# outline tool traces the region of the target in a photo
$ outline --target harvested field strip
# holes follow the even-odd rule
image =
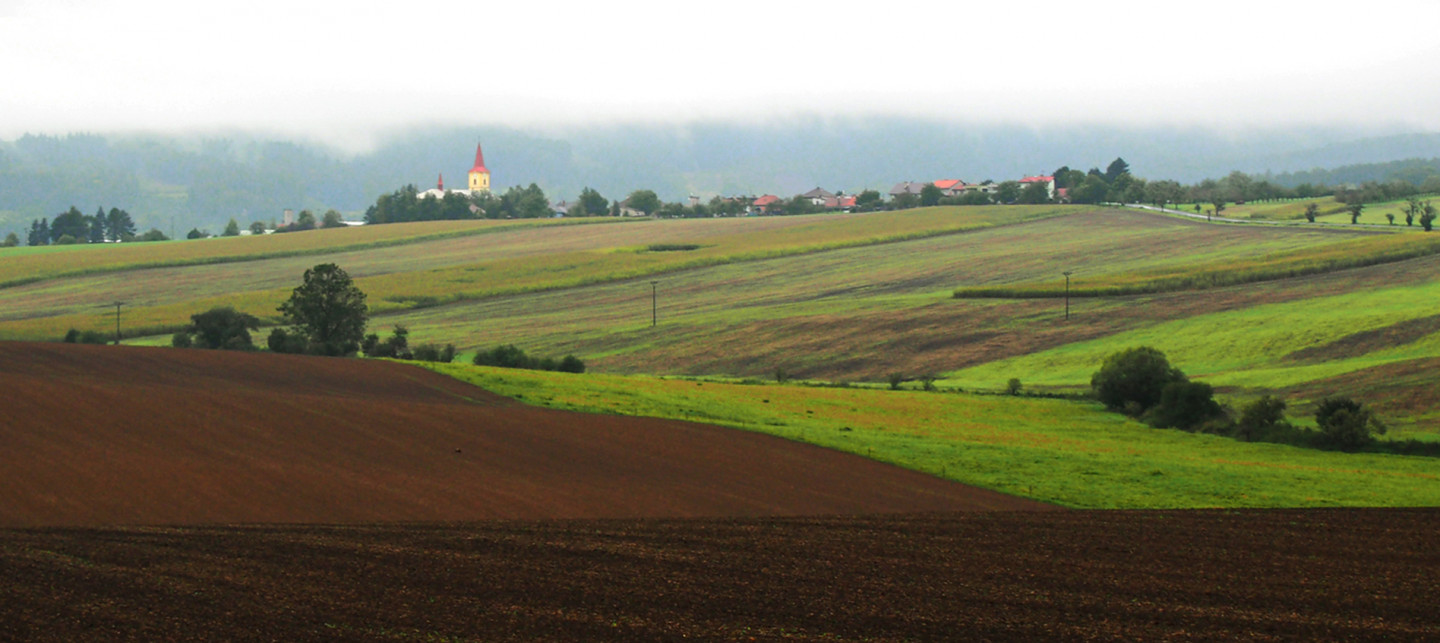
[[[367,360],[192,350],[0,342],[0,387],[14,395],[0,432],[0,527],[261,522],[351,522],[441,520],[806,515],[995,509],[1056,509],[1050,505],[955,483],[839,452],[740,431],[676,421],[587,415],[523,406],[452,379],[403,364]]]
[[[1440,253],[1440,236],[1401,234],[1352,239],[1322,247],[1280,252],[1249,260],[1227,259],[1171,269],[1123,274],[1109,274],[1072,280],[1068,293],[1073,297],[1093,297],[1135,295],[1221,287],[1328,273],[1368,266],[1393,263]],[[998,287],[968,287],[954,290],[955,298],[1050,298],[1066,296],[1063,279],[1058,284],[1053,278],[1041,283],[1020,284]]]
[[[1440,559],[1430,542],[1440,526],[1437,510],[1276,510],[1160,512],[993,512],[932,515],[759,519],[509,522],[464,524],[0,530],[0,616],[9,636],[28,641],[119,640],[428,640],[439,641],[776,640],[1432,640],[1440,638]]]
[[[137,270],[244,262],[382,248],[534,227],[622,221],[613,219],[574,219],[570,220],[500,221],[448,221],[398,225],[372,226],[243,237],[217,238],[198,241],[134,243],[114,245],[53,246],[35,249],[43,252],[16,253],[0,265],[0,289],[52,279]]]
[[[1270,444],[1241,443],[1227,438],[1153,429],[1091,404],[1057,400],[792,385],[744,385],[711,381],[529,372],[450,364],[429,367],[529,404],[597,413],[693,420],[735,427],[857,454],[965,483],[1078,508],[1171,508],[1337,506],[1440,506],[1440,488],[1430,476],[1435,470],[1434,458],[1324,452]]]

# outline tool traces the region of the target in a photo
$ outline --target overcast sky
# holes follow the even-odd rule
[[[0,0],[0,140],[35,133],[241,129],[363,147],[377,134],[419,124],[567,127],[623,121],[769,120],[797,116],[903,115],[987,123],[1193,124],[1235,127],[1305,124],[1370,125],[1440,132],[1440,2],[1374,0],[1363,3],[1287,2],[835,2],[733,1],[712,3],[613,1],[268,2]]]

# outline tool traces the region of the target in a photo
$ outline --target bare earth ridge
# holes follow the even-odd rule
[[[0,428],[0,527],[290,522],[295,523],[854,514],[991,509],[1052,509],[1051,505],[958,484],[838,452],[757,434],[677,421],[581,414],[526,406],[443,376],[407,365],[366,360],[193,350],[0,342],[0,388],[8,395]]]

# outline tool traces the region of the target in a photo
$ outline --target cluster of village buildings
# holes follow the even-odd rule
[[[955,197],[974,192],[993,194],[999,189],[999,183],[988,181],[980,183],[970,183],[957,179],[944,179],[931,182],[906,181],[895,184],[887,194],[892,201],[910,195],[919,198],[927,185],[935,185],[941,197]],[[856,206],[856,195],[846,195],[842,193],[833,193],[819,187],[798,196],[823,209],[848,211]],[[758,197],[735,197],[749,200],[747,213],[764,214],[777,204],[782,204],[788,200],[775,195],[766,194]],[[1017,181],[1022,187],[1036,183],[1044,183],[1050,199],[1065,199],[1065,189],[1056,190],[1053,176],[1027,176]]]
[[[934,185],[942,198],[962,196],[974,192],[993,194],[999,190],[1000,184],[992,181],[970,183],[957,179],[944,179],[931,182],[904,181],[896,184],[888,193],[892,201],[911,195],[920,199],[927,185]],[[477,143],[474,166],[469,173],[467,190],[446,190],[442,175],[436,188],[417,193],[418,198],[430,196],[443,198],[445,194],[453,192],[467,195],[490,191],[490,174],[484,163],[482,150]],[[798,196],[819,209],[849,211],[857,207],[857,195],[847,195],[841,192],[834,193],[819,187]],[[769,194],[757,196],[720,197],[723,202],[742,206],[745,215],[764,215],[792,200]],[[1026,176],[1017,182],[1023,187],[1038,183],[1044,183],[1050,200],[1064,200],[1066,189],[1056,189],[1053,176]],[[622,201],[617,204],[620,214],[627,216],[639,216],[645,214]],[[551,206],[556,216],[565,216],[572,205],[564,200]],[[699,197],[691,195],[689,204],[692,208],[700,203]]]

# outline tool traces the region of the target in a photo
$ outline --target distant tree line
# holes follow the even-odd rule
[[[45,218],[33,220],[27,238],[27,245],[32,246],[153,240],[148,235],[137,237],[134,222],[128,212],[112,207],[108,213],[101,206],[94,215],[86,215],[72,205],[67,212],[56,215],[53,219]]]

